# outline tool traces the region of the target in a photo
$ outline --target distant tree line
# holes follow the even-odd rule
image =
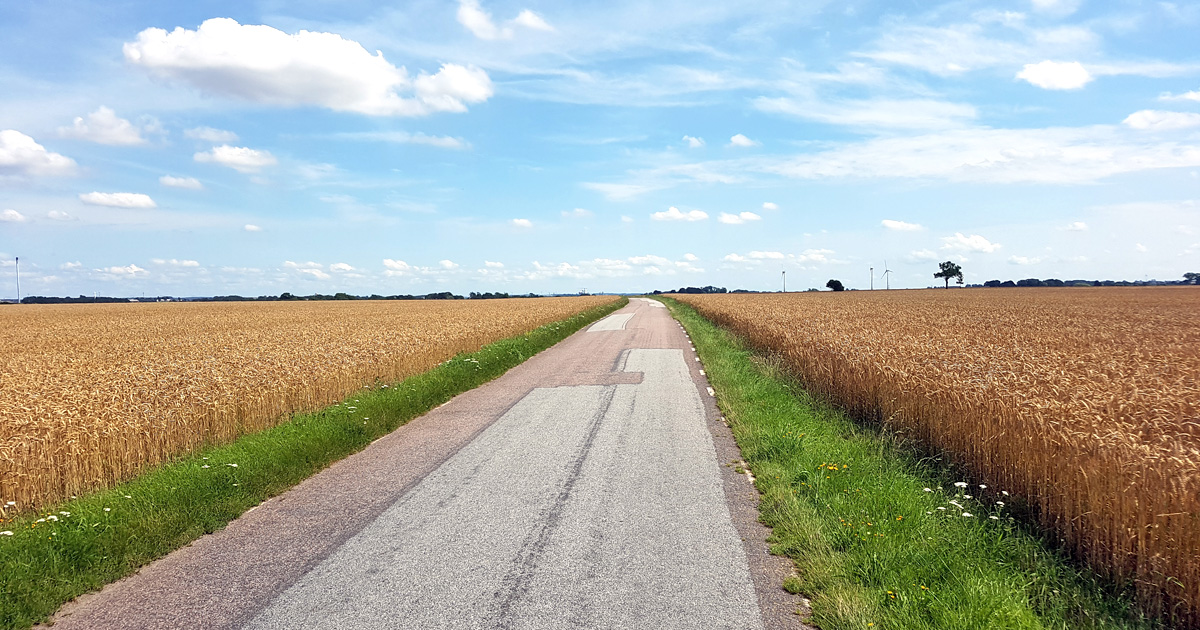
[[[661,295],[665,293],[688,294],[713,294],[736,293],[755,293],[755,292],[743,289],[737,289],[730,291],[723,287],[717,287],[709,285],[702,287],[682,287],[676,290],[668,290],[666,291],[656,290],[651,293],[654,295]]]
[[[131,300],[128,298],[122,298],[99,296],[95,297],[81,295],[77,297],[56,297],[28,296],[21,299],[21,304],[80,304],[103,303],[126,303]],[[139,300],[148,301],[164,301],[172,298],[160,297],[162,298],[139,298]]]
[[[320,294],[301,296],[286,292],[279,295],[266,295],[254,297],[235,295],[222,295],[209,297],[181,298],[169,296],[163,296],[140,298],[123,298],[100,296],[59,297],[47,296],[27,296],[21,300],[21,304],[70,304],[189,301],[196,302],[259,302],[282,301],[327,301],[350,300],[446,300],[524,298],[542,297],[534,293],[515,295],[499,292],[472,292],[466,297],[448,292],[439,292],[420,295],[411,295],[407,294],[386,296],[377,294],[366,296],[358,296],[340,292],[332,295]]]
[[[992,280],[983,283],[982,287],[995,288],[1034,287],[1055,287],[1138,286],[1189,285],[1200,285],[1200,273],[1189,272],[1184,274],[1183,280],[1174,281],[1168,280],[1127,281],[1119,280],[1070,280],[1029,278],[1016,281],[1008,280],[1004,281]]]

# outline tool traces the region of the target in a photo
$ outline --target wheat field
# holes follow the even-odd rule
[[[1133,584],[1143,610],[1200,628],[1200,290],[1186,287],[1157,288],[932,290],[738,295],[675,295],[711,320],[738,333],[754,347],[775,355],[807,385],[860,416],[950,455],[989,487],[1026,498],[1043,526],[1074,555],[1122,583]]]
[[[202,445],[227,442],[240,435],[273,426],[293,413],[318,409],[378,381],[389,383],[431,368],[461,352],[475,351],[487,343],[526,332],[615,299],[603,296],[500,300],[122,304],[104,305],[28,305],[0,308],[0,505],[13,500],[21,510],[51,504],[80,492],[105,487]]]

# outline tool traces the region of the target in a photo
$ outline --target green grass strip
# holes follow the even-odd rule
[[[806,393],[769,359],[751,352],[736,336],[710,323],[685,304],[663,299],[690,335],[761,494],[761,522],[773,528],[772,552],[794,558],[798,573],[783,586],[811,598],[814,623],[825,630],[860,629],[1061,629],[1100,628],[1146,629],[1160,627],[1134,611],[1128,594],[1117,594],[1092,574],[1071,565],[1010,516],[1002,489],[963,484],[936,458],[920,459],[893,436],[855,423],[848,416]]]
[[[462,392],[482,385],[628,302],[625,298],[541,327],[526,334],[498,341],[470,354],[462,354],[432,370],[406,379],[398,384],[365,389],[340,404],[315,413],[301,414],[274,428],[240,438],[232,444],[209,448],[154,470],[109,490],[78,498],[35,515],[0,524],[0,531],[11,531],[13,535],[0,535],[0,628],[26,628],[54,613],[63,603],[131,573],[143,565],[222,527],[250,508],[283,491]]]

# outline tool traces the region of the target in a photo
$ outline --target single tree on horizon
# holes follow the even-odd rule
[[[959,265],[951,261],[939,262],[940,271],[932,275],[936,278],[943,278],[948,289],[949,279],[956,278],[957,284],[963,284],[964,280],[962,269]]]
[[[844,291],[845,289],[843,283],[835,279],[831,279],[827,282],[826,287],[834,291]]]

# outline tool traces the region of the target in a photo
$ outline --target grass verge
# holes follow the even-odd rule
[[[712,324],[686,305],[669,299],[663,300],[690,335],[762,497],[760,521],[773,528],[772,552],[795,559],[798,571],[783,587],[811,598],[814,624],[825,630],[858,629],[1065,629],[1092,628],[1148,629],[1161,627],[1137,613],[1128,594],[1114,593],[1102,580],[1066,561],[1011,516],[1004,489],[979,487],[955,479],[952,470],[937,458],[919,458],[902,440],[873,428],[860,426],[840,411],[806,393],[770,359],[751,352],[734,335]]]
[[[288,488],[458,394],[481,385],[628,302],[626,298],[541,327],[526,334],[498,341],[470,354],[462,354],[436,368],[392,385],[381,384],[348,397],[345,402],[314,413],[300,414],[275,428],[243,437],[228,445],[209,448],[164,466],[109,490],[78,498],[37,514],[1,522],[0,552],[0,628],[26,628],[54,613],[64,602],[132,573],[139,567],[224,526],[250,508]]]

